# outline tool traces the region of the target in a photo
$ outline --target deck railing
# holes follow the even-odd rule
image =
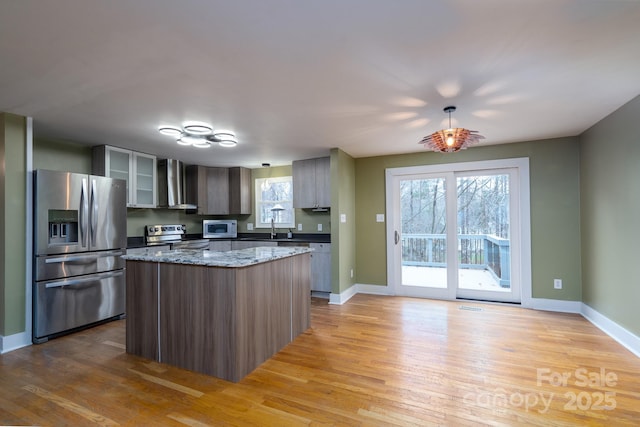
[[[458,239],[458,257],[459,267],[465,269],[479,269],[489,271],[494,277],[501,287],[510,287],[510,245],[509,240],[492,235],[480,234],[459,234]],[[402,265],[407,266],[440,267],[446,267],[446,236],[442,234],[402,234]]]

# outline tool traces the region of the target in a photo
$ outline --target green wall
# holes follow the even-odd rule
[[[375,221],[376,213],[385,213],[385,169],[400,167],[523,157],[528,157],[530,162],[530,176],[532,275],[532,297],[566,300],[581,300],[581,287],[579,179],[579,144],[577,138],[561,138],[556,139],[472,148],[455,154],[444,154],[425,151],[411,154],[363,158],[355,159],[356,241],[357,283],[387,286],[386,265],[386,225]],[[563,290],[553,290],[553,278],[563,279]]]
[[[356,279],[356,227],[355,182],[355,160],[344,152],[338,149],[331,149],[331,198],[332,202],[331,219],[334,225],[331,238],[332,244],[332,293],[338,293],[343,292],[354,284]],[[345,222],[340,221],[340,216],[344,214]],[[353,278],[351,273],[353,270]]]
[[[26,121],[24,117],[0,112],[0,160],[2,164],[2,170],[0,174],[0,198],[2,202],[0,209],[0,237],[1,241],[0,266],[0,330],[0,335],[7,336],[25,331],[26,265],[26,176]]]
[[[640,337],[640,311],[637,306],[640,299],[640,289],[636,267],[639,240],[638,223],[640,216],[640,97],[637,97],[595,125],[580,137],[581,155],[581,199],[583,302]]]
[[[90,146],[74,143],[62,141],[41,139],[34,137],[33,148],[33,169],[44,169],[88,174],[91,173],[92,150]]]

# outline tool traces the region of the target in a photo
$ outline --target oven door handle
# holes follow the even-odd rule
[[[93,282],[109,278],[118,277],[123,275],[125,273],[121,270],[117,270],[119,271],[105,273],[93,274],[88,277],[61,280],[53,281],[45,283],[45,288],[51,288],[68,286],[85,284],[86,283]]]

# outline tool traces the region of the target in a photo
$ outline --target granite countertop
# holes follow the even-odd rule
[[[185,249],[168,251],[156,250],[151,247],[142,253],[130,254],[121,257],[126,260],[154,262],[196,265],[216,267],[244,267],[310,252],[314,250],[307,247],[296,247],[260,247],[222,252],[217,251]]]
[[[331,235],[328,233],[294,233],[291,239],[286,238],[286,233],[277,233],[276,239],[271,239],[269,233],[238,233],[238,238],[208,239],[211,241],[221,240],[230,241],[261,241],[284,242],[311,243],[331,243]],[[147,247],[144,236],[132,236],[127,238],[127,248],[134,248]],[[184,240],[199,240],[203,239],[202,234],[187,234]]]

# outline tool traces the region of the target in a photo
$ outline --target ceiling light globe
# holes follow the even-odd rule
[[[455,142],[455,140],[452,134],[448,134],[446,140],[447,147],[448,146],[453,146]]]

